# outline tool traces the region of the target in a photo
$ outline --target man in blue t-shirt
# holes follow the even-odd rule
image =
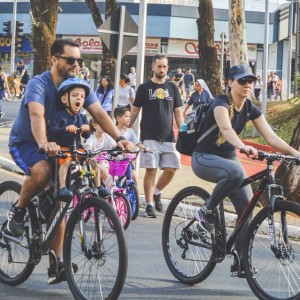
[[[24,234],[24,218],[26,211],[26,207],[30,200],[47,186],[51,178],[51,167],[49,162],[47,156],[56,155],[60,148],[55,142],[49,142],[47,132],[55,113],[60,109],[60,101],[57,101],[58,88],[63,81],[69,77],[75,77],[78,66],[82,61],[79,45],[70,39],[56,39],[51,47],[51,70],[43,73],[32,78],[28,84],[20,108],[19,113],[12,128],[9,141],[9,145],[10,153],[17,164],[27,175],[22,186],[18,202],[11,207],[9,214],[7,228],[9,232],[15,236],[20,236]],[[84,106],[105,131],[116,140],[118,146],[122,149],[127,148],[130,144],[120,136],[116,128],[111,119],[102,108],[94,92],[90,91],[89,95],[86,98]],[[59,283],[64,277],[64,270],[63,263],[59,264],[51,258],[50,261],[50,267],[48,272],[49,280],[49,284]],[[61,255],[65,224],[62,222],[61,226],[53,240],[51,248],[58,259]],[[58,272],[51,267],[58,264]],[[42,148],[47,155],[37,152]]]

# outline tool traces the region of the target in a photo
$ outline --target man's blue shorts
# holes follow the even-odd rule
[[[18,166],[28,175],[30,175],[30,168],[40,161],[48,159],[46,155],[38,152],[39,148],[37,144],[29,142],[25,142],[9,146],[10,153],[13,159]]]

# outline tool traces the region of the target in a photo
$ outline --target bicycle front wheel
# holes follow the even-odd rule
[[[14,286],[23,283],[31,274],[35,266],[34,264],[29,262],[30,256],[27,237],[25,235],[21,237],[23,246],[11,241],[3,235],[8,233],[6,229],[7,221],[7,213],[13,204],[18,200],[21,188],[19,183],[12,181],[7,181],[0,184],[0,255],[0,280],[5,283]],[[25,224],[25,226],[29,227],[28,233],[32,235],[32,221],[27,212],[25,218],[29,217],[28,220]]]
[[[248,283],[254,293],[258,298],[263,300],[272,299],[292,300],[300,299],[300,208],[299,204],[281,200],[276,200],[273,214],[269,207],[266,207],[257,214],[251,223],[245,238],[243,253],[244,261],[244,266]],[[273,216],[274,221],[274,232],[271,231],[272,226],[269,222],[269,216]],[[274,238],[275,244],[269,242]]]
[[[131,219],[131,207],[130,202],[125,194],[120,192],[114,192],[114,199],[117,212],[117,213],[122,224],[125,230],[127,229],[130,223]]]
[[[198,187],[193,186],[185,188],[176,194],[170,203],[166,211],[163,224],[162,233],[162,244],[164,256],[167,264],[173,275],[181,282],[189,284],[195,284],[201,282],[209,276],[215,267],[216,263],[212,259],[213,252],[211,238],[206,234],[201,234],[198,229],[198,223],[194,217],[198,209],[204,205],[209,196],[206,191]]]
[[[114,210],[105,200],[97,197],[91,197],[84,200],[84,204],[77,205],[72,212],[68,220],[64,242],[64,249],[63,253],[67,280],[71,291],[75,299],[102,299],[113,300],[118,298],[122,290],[126,278],[128,261],[127,252],[127,246],[123,229],[119,219]],[[84,213],[87,209],[91,213],[90,218],[86,220],[84,218]],[[77,272],[73,273],[72,262],[78,266]],[[114,224],[112,229],[110,224]]]
[[[135,220],[137,218],[139,211],[139,204],[140,202],[138,189],[136,185],[135,184],[129,185],[131,186],[126,187],[126,195],[130,202],[132,215],[131,220]]]

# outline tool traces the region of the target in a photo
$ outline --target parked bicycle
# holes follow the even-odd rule
[[[122,176],[125,174],[128,164],[128,160],[123,160],[124,156],[122,151],[119,151],[119,156],[111,155],[110,150],[102,150],[101,154],[96,157],[96,161],[99,162],[104,161],[108,161],[109,167],[109,173],[112,177],[113,184],[111,191],[112,195],[109,198],[109,202],[116,211],[124,228],[127,229],[130,223],[131,219],[131,206],[130,202],[125,193],[125,189],[117,186],[116,181],[118,176]]]
[[[209,193],[200,187],[193,186],[185,188],[176,194],[169,205],[164,218],[162,233],[162,243],[165,260],[171,272],[179,281],[189,284],[196,284],[206,279],[214,269],[217,263],[221,263],[226,256],[233,257],[239,262],[238,277],[246,277],[249,285],[256,297],[263,300],[270,299],[295,300],[300,298],[300,205],[286,200],[284,196],[284,189],[275,179],[273,163],[279,161],[300,164],[300,158],[286,155],[265,153],[259,151],[257,160],[266,160],[267,168],[243,180],[242,187],[257,180],[260,182],[243,214],[237,221],[234,229],[228,239],[225,223],[223,200],[214,212],[215,216],[215,230],[210,234],[202,230],[194,217],[196,213],[209,197]],[[264,194],[268,202],[257,214],[253,219],[245,235],[238,238],[243,238],[242,262],[234,249],[234,245],[240,232],[246,221]]]
[[[12,75],[8,76],[8,84],[10,93],[10,97],[8,97],[7,89],[5,92],[4,96],[4,100],[8,101],[12,101],[13,100],[17,97],[19,99],[20,99],[24,96],[26,87],[27,86],[23,84],[19,81],[21,80],[17,80],[18,76],[14,73]],[[19,92],[17,95],[17,91]]]
[[[59,202],[57,195],[58,191],[58,158],[70,156],[72,160],[69,170],[67,187],[71,189],[77,199],[77,204],[73,209],[67,221],[63,250],[63,258],[67,282],[75,299],[117,299],[121,292],[124,284],[127,272],[127,246],[122,226],[117,215],[110,205],[103,199],[99,198],[97,189],[91,187],[91,182],[94,172],[86,162],[90,158],[98,155],[99,151],[92,152],[78,151],[74,145],[68,153],[62,151],[55,157],[55,176],[53,184],[33,198],[28,205],[25,220],[25,233],[19,238],[11,236],[6,229],[7,221],[6,215],[9,208],[18,199],[21,188],[20,183],[9,181],[0,184],[0,281],[13,286],[20,284],[29,278],[35,267],[41,260],[42,255],[52,254],[49,248],[55,234],[61,222],[65,217],[71,202]],[[72,263],[78,264],[77,272],[73,274]],[[92,218],[84,219],[86,212],[90,213],[93,210]]]

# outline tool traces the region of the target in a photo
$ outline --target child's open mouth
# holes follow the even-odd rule
[[[75,105],[78,109],[79,108],[81,104],[79,103],[81,102],[76,102]]]

